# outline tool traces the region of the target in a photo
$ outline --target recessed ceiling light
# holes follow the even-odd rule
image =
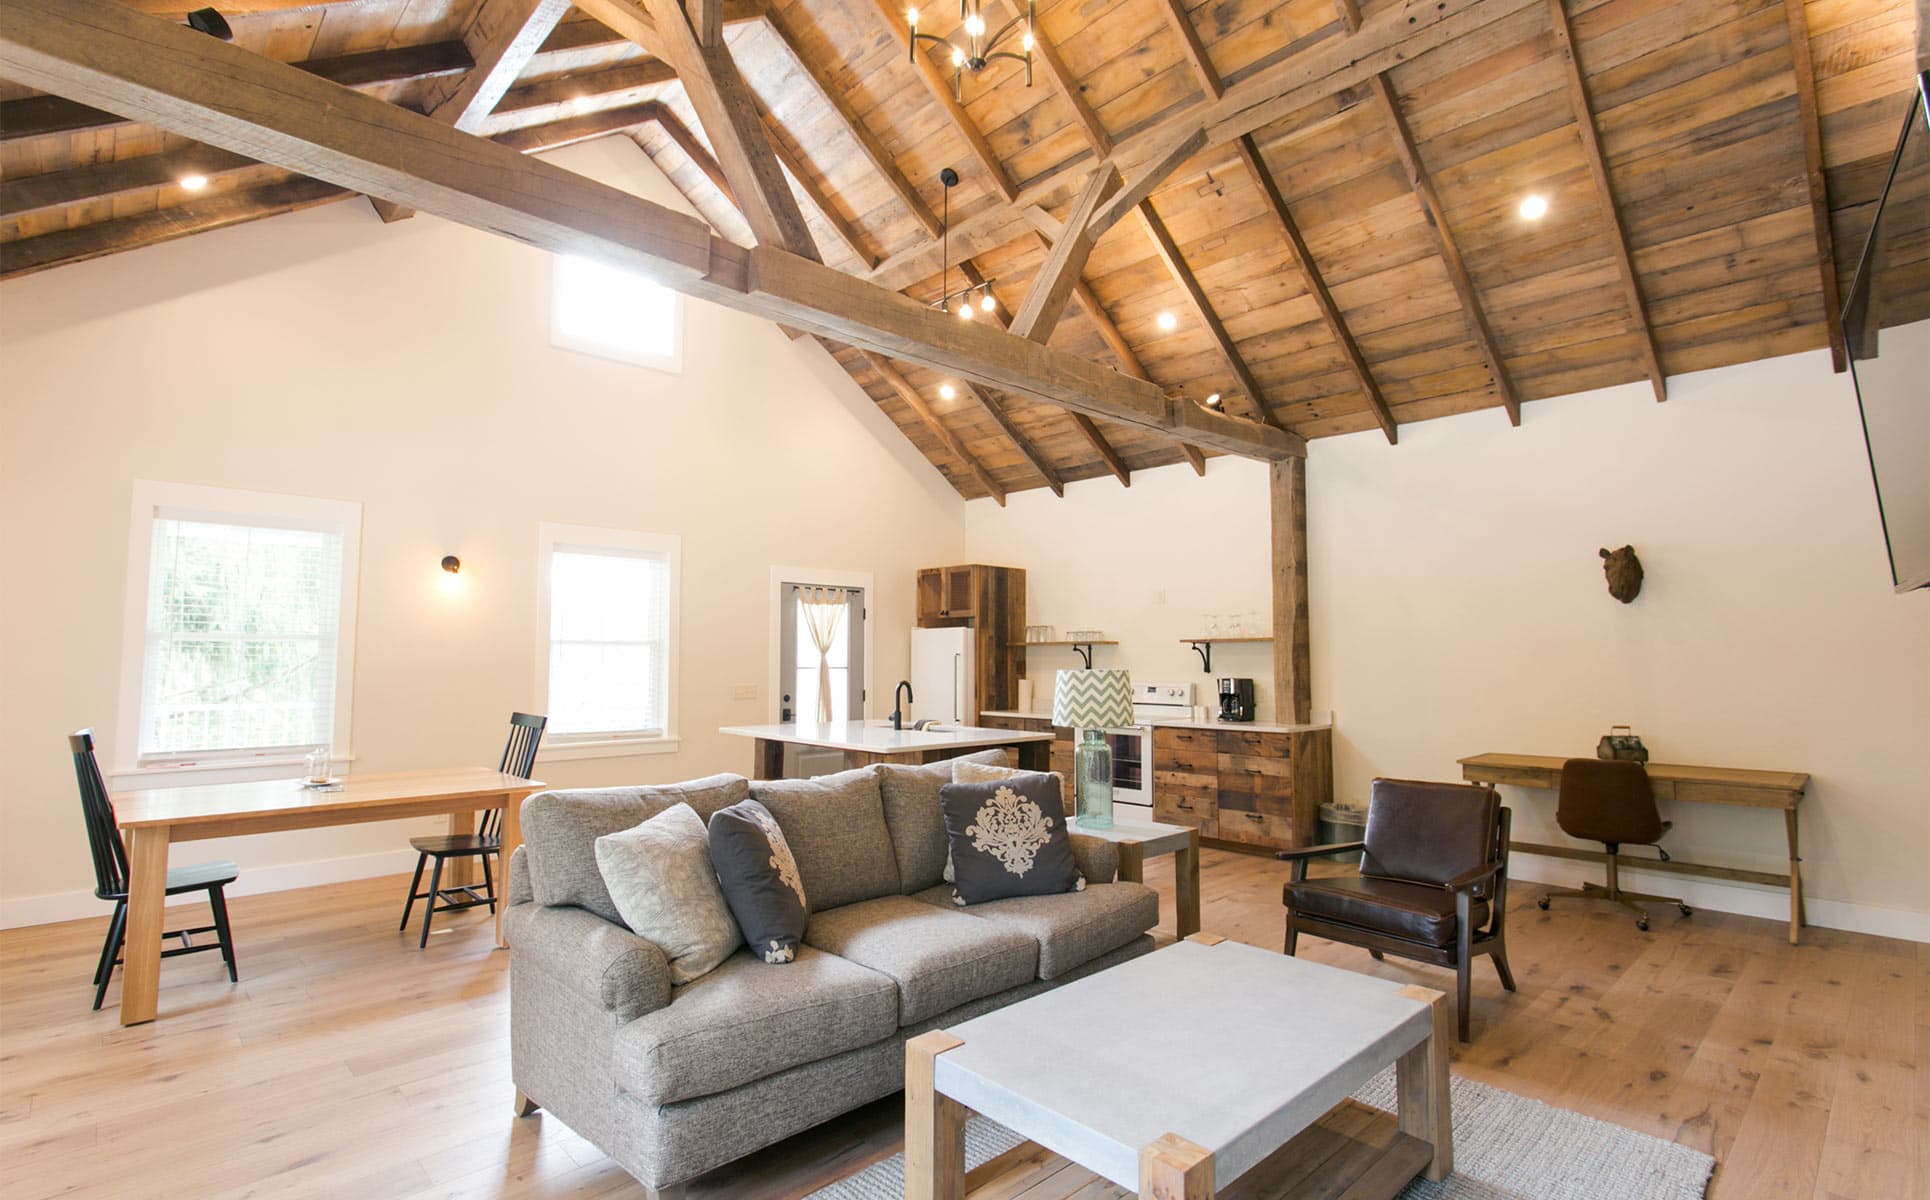
[[[1519,207],[1520,216],[1524,219],[1534,221],[1541,219],[1548,212],[1549,206],[1547,199],[1543,195],[1536,193],[1531,193],[1522,200]]]
[[[1217,408],[1221,405],[1222,401],[1220,393],[1210,393],[1205,402],[1208,407]]]
[[[1177,319],[1171,311],[1161,311],[1156,318],[1156,324],[1161,331],[1170,332],[1177,327]]]
[[[939,394],[942,399],[949,401],[955,398],[956,394],[955,388],[949,383],[940,384],[939,390]]]
[[[183,177],[178,181],[181,187],[189,191],[199,191],[205,189],[209,181],[205,175],[192,174]]]

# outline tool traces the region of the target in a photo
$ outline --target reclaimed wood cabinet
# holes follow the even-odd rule
[[[919,569],[917,577],[917,624],[921,627],[968,627],[974,630],[975,709],[1011,709],[1017,706],[1017,683],[1026,673],[1025,619],[1026,615],[1025,570],[1018,568],[970,564]]]
[[[1232,728],[1162,727],[1154,729],[1154,815],[1159,821],[1196,826],[1204,839],[1240,845],[1284,849],[1316,844],[1318,809],[1331,798],[1331,728],[1286,732],[1260,731]]]

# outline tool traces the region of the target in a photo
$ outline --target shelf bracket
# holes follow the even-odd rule
[[[1211,651],[1213,643],[1209,640],[1196,640],[1188,642],[1192,649],[1199,655],[1202,662],[1202,668],[1205,673],[1211,674]]]
[[[1082,659],[1086,670],[1092,669],[1093,664],[1092,660],[1094,647],[1092,643],[1075,643],[1071,644],[1073,649]]]

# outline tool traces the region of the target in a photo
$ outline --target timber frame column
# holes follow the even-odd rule
[[[1273,462],[1270,466],[1271,561],[1275,720],[1285,723],[1308,723],[1311,719],[1310,627],[1308,612],[1306,498],[1306,458],[1296,457]]]

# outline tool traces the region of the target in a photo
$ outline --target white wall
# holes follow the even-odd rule
[[[539,520],[675,533],[683,536],[682,747],[676,754],[542,764],[542,778],[571,785],[671,779],[749,767],[749,744],[714,732],[721,723],[767,720],[769,567],[780,563],[873,573],[876,677],[886,687],[906,672],[916,567],[961,556],[964,528],[959,497],[815,344],[794,346],[767,322],[687,301],[684,373],[675,377],[549,347],[547,254],[423,216],[385,227],[360,199],[7,282],[0,297],[0,762],[0,920],[9,925],[97,912],[65,733],[95,725],[107,767],[127,761],[126,735],[115,724],[131,481],[143,478],[361,501],[364,519],[352,739],[358,771],[495,762],[511,709],[534,707],[536,540]],[[246,890],[408,869],[407,837],[433,822],[312,831],[178,847],[175,861],[234,857]],[[609,138],[556,154],[563,165],[677,207],[686,207],[632,142]],[[459,594],[439,587],[441,556],[463,560]],[[738,684],[755,685],[756,700],[733,699]]]
[[[1801,816],[1812,921],[1930,939],[1930,593],[1892,594],[1852,389],[1819,352],[1672,379],[1666,404],[1634,385],[1528,405],[1518,429],[1493,410],[1406,426],[1396,448],[1374,432],[1314,442],[1308,468],[1314,707],[1336,712],[1336,795],[1361,803],[1375,775],[1458,779],[1457,758],[1486,750],[1586,754],[1612,723],[1633,723],[1658,761],[1801,770],[1814,776]],[[1176,638],[1192,633],[1202,612],[1267,607],[1267,473],[1255,463],[1212,459],[1205,481],[1183,466],[1136,473],[1129,492],[1108,480],[1073,484],[1063,502],[1015,496],[1009,509],[967,504],[969,555],[1028,568],[1033,622],[1098,625],[1126,640],[1110,660],[1144,675],[1211,681]],[[1784,869],[1783,829],[1776,813],[1678,804],[1667,843],[1676,857],[1770,870]],[[1787,913],[1781,893],[1645,876],[1643,886],[1737,911]],[[1627,607],[1608,597],[1596,549],[1633,543],[1648,572],[1642,595]],[[1551,792],[1508,789],[1521,840],[1557,841]],[[1271,650],[1215,653],[1215,674],[1249,674],[1267,691]],[[1518,859],[1524,877],[1578,878],[1578,864]]]

